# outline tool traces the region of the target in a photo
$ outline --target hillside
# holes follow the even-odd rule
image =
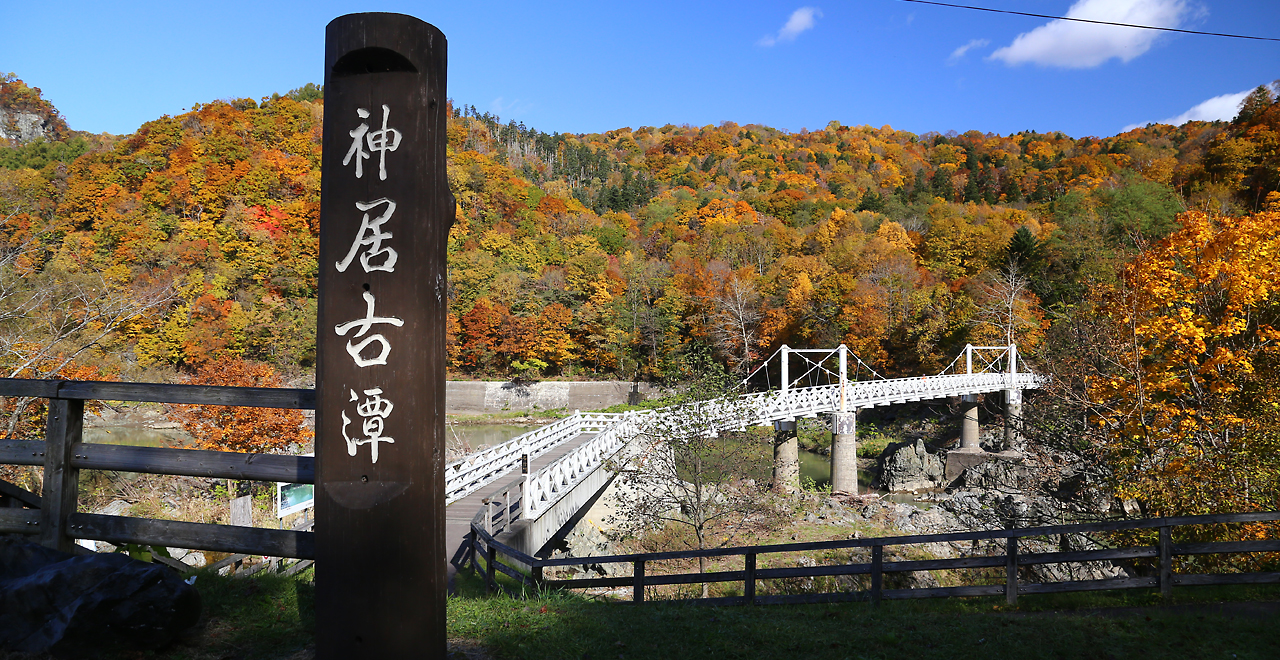
[[[450,182],[459,207],[450,242],[450,356],[458,374],[678,379],[689,353],[709,352],[730,369],[743,370],[781,346],[832,346],[843,341],[884,374],[941,368],[964,343],[1002,342],[1011,317],[1019,344],[1032,355],[1054,318],[1069,316],[1095,285],[1111,281],[1136,249],[1172,232],[1183,209],[1254,212],[1280,184],[1280,108],[1270,90],[1259,88],[1235,122],[1154,125],[1106,138],[1042,134],[923,134],[831,122],[824,130],[789,133],[757,125],[639,127],[585,135],[547,134],[457,106],[449,125]],[[149,369],[193,371],[210,362],[237,356],[292,372],[313,366],[322,94],[312,85],[279,97],[210,102],[177,117],[161,117],[118,139],[77,137],[60,124],[42,141],[0,148],[0,205],[19,280],[54,271],[69,277],[100,278],[100,292],[163,299],[137,308],[78,362],[125,376]],[[45,103],[38,90],[7,77],[0,98]],[[995,301],[1025,280],[1028,287],[1015,295],[1017,313],[1000,320]],[[23,362],[10,355],[9,372]]]

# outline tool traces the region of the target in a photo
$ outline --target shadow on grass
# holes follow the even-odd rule
[[[1153,592],[1024,597],[1015,609],[994,598],[885,602],[878,609],[867,603],[797,606],[709,607],[684,602],[606,603],[575,594],[546,592],[527,599],[484,595],[481,581],[463,577],[464,587],[449,603],[450,636],[474,639],[503,658],[649,658],[667,660],[679,658],[927,659],[992,658],[1280,658],[1280,630],[1275,629],[1275,607],[1232,609],[1206,604],[1221,600],[1278,600],[1280,592],[1276,587],[1176,592],[1172,602],[1185,605],[1170,608]]]
[[[243,578],[222,577],[207,571],[197,572],[196,586],[201,596],[203,609],[200,623],[169,647],[153,654],[139,654],[138,658],[160,658],[176,660],[206,660],[234,658],[238,660],[272,660],[312,656],[308,649],[314,644],[314,594],[313,571],[309,569],[291,577],[265,573]]]

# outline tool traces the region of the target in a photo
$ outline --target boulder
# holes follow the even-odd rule
[[[884,458],[879,480],[879,486],[888,491],[912,491],[941,487],[944,470],[943,462],[939,456],[929,452],[923,440],[918,439],[913,443],[900,445],[888,452]]]
[[[964,487],[971,489],[981,489],[1005,492],[1022,492],[1032,490],[1035,486],[1033,476],[1025,466],[1005,460],[989,460],[982,463],[965,468],[961,476]],[[1000,455],[990,455],[994,459]]]
[[[594,556],[603,556],[617,554],[612,542],[606,534],[593,521],[585,519],[578,523],[555,547],[550,556],[557,559],[566,557],[588,559]],[[618,577],[631,575],[632,565],[628,563],[596,563],[585,561],[581,564],[565,568],[563,572],[575,575],[581,573],[602,577]]]
[[[201,608],[199,593],[173,571],[161,565],[140,562],[122,554],[91,554],[80,556],[63,553],[21,540],[7,540],[0,536],[0,649],[30,653],[50,653],[59,657],[89,657],[131,647],[158,648],[172,641],[179,633],[197,622]]]

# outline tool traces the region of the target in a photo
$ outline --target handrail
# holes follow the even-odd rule
[[[506,474],[520,465],[522,457],[526,456],[532,460],[544,454],[560,444],[585,432],[602,431],[623,415],[619,413],[576,413],[553,423],[515,437],[502,444],[482,450],[446,465],[446,504],[451,503],[469,495]]]
[[[76,400],[99,400],[278,408],[314,410],[316,406],[315,390],[303,389],[217,386],[97,381],[69,381],[61,380],[0,378],[0,397],[58,398]]]

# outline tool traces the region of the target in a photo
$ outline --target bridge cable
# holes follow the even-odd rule
[[[1082,18],[1050,15],[957,4],[947,3],[930,0],[901,0],[906,2],[995,13],[1007,14],[1056,20],[1078,22],[1123,27],[1199,35],[1267,41],[1280,41],[1280,38],[1209,32],[1157,26],[1123,23]]]

